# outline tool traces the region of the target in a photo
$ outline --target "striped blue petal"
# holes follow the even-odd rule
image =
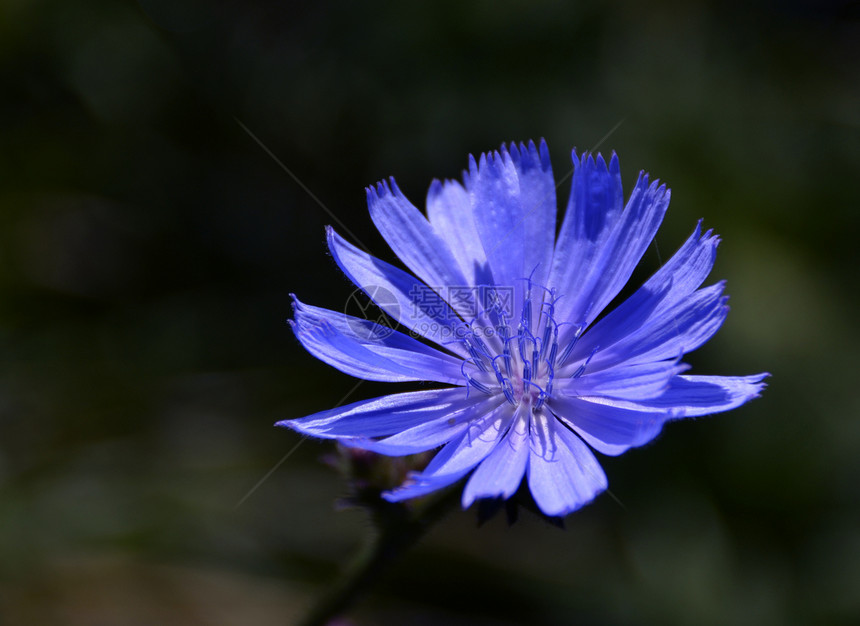
[[[591,324],[628,281],[633,271],[656,233],[668,207],[671,192],[656,182],[650,184],[648,174],[641,174],[631,197],[621,215],[611,229],[606,239],[596,250],[592,261],[573,275],[569,283],[553,285],[568,298],[560,298],[558,307],[559,314],[568,320],[586,325]],[[565,339],[572,334],[574,327],[570,326],[564,332]]]
[[[546,417],[533,420],[530,436],[530,450],[527,468],[527,476],[530,492],[541,511],[550,516],[563,516],[583,506],[608,487],[606,477],[600,465],[586,444],[555,419]]]
[[[424,471],[413,473],[403,485],[383,495],[390,501],[398,501],[426,493],[425,488],[441,484],[446,485],[457,481],[485,459],[493,451],[511,423],[512,413],[509,405],[502,405],[473,423],[462,433],[448,444],[433,458]]]
[[[465,186],[471,195],[473,215],[495,286],[513,291],[513,311],[520,311],[529,276],[539,285],[546,285],[552,258],[556,214],[555,187],[546,143],[541,142],[539,150],[534,144],[507,147],[503,145],[499,151],[481,155],[477,161],[472,157]]]
[[[649,320],[662,314],[698,289],[709,273],[715,260],[719,238],[709,231],[701,235],[701,221],[693,233],[679,250],[637,291],[599,321],[578,341],[576,351],[572,356],[586,356],[598,346],[605,349],[623,339],[630,333],[643,326]]]
[[[505,399],[497,396],[480,401],[470,400],[458,407],[452,407],[448,410],[439,412],[438,417],[401,430],[381,440],[370,440],[364,437],[355,439],[343,440],[346,445],[392,456],[408,455],[433,449],[452,440],[482,418],[500,407]]]
[[[427,197],[427,213],[430,223],[447,244],[469,286],[474,287],[480,284],[489,284],[491,280],[486,254],[476,227],[470,195],[462,185],[455,181],[444,181],[434,180],[431,184]]]
[[[679,357],[696,349],[708,340],[719,330],[728,312],[727,297],[723,295],[724,283],[719,283],[697,291],[660,315],[652,315],[638,327],[632,330],[622,339],[606,349],[600,348],[592,360],[590,367],[598,369],[623,363],[640,363]],[[576,364],[566,365],[566,369],[572,369]]]
[[[468,398],[464,388],[453,388],[395,394],[357,402],[296,419],[280,421],[277,425],[291,428],[304,434],[324,438],[368,438],[385,436],[405,431],[420,425],[457,414],[472,406],[474,402]]]
[[[638,403],[644,408],[670,411],[672,417],[695,417],[708,415],[734,409],[759,396],[766,385],[763,381],[770,374],[762,373],[756,375],[739,377],[723,376],[683,375],[673,378],[666,392],[655,398],[642,401]]]
[[[296,336],[305,348],[316,357],[346,373],[363,379],[392,382],[427,380],[445,383],[462,384],[461,361],[457,358],[429,347],[411,337],[371,321],[304,304],[295,299],[295,313],[291,325]]]
[[[614,456],[622,453],[630,448],[644,445],[658,435],[669,414],[668,410],[655,408],[649,410],[642,407],[635,409],[618,406],[619,402],[609,398],[599,397],[568,398],[564,397],[555,397],[549,405],[552,412],[570,426],[590,445],[601,453]]]
[[[667,389],[675,376],[689,369],[688,365],[672,360],[618,366],[596,371],[577,378],[566,379],[559,383],[557,390],[560,396],[588,396],[640,400],[658,397]]]
[[[522,410],[517,412],[509,429],[499,443],[473,473],[466,484],[462,496],[462,505],[465,509],[472,504],[475,499],[500,497],[506,499],[515,493],[523,479],[529,455],[529,433],[530,415]]]
[[[445,301],[443,296],[410,274],[364,252],[344,240],[332,228],[328,228],[327,233],[330,251],[338,265],[351,281],[365,292],[371,300],[391,317],[410,330],[462,356],[468,355],[458,339],[458,329],[463,322]]]
[[[444,293],[452,287],[468,286],[468,282],[447,243],[422,213],[404,197],[392,177],[390,184],[383,182],[367,189],[367,198],[371,219],[396,255],[427,285]],[[469,312],[475,307],[474,298],[466,298],[462,303],[450,302],[462,317],[468,319],[473,315]]]
[[[574,171],[569,200],[555,249],[549,285],[558,289],[560,297],[557,307],[560,318],[576,323],[584,321],[573,317],[569,314],[577,304],[574,297],[597,262],[599,254],[609,237],[624,207],[619,161],[614,153],[608,166],[602,155],[585,154],[581,160],[573,150],[572,157]]]

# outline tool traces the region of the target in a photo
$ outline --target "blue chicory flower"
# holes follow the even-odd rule
[[[418,497],[451,485],[472,472],[461,495],[464,509],[481,498],[510,498],[526,478],[534,502],[547,516],[562,516],[584,505],[607,487],[607,478],[591,450],[614,456],[653,440],[668,420],[706,415],[738,407],[759,394],[766,374],[742,377],[688,375],[680,357],[704,344],[721,326],[728,310],[723,282],[700,289],[714,262],[719,238],[698,226],[679,250],[641,288],[605,316],[599,316],[622,289],[657,232],[669,204],[670,191],[642,172],[625,207],[618,158],[572,152],[574,175],[567,209],[556,239],[556,187],[545,142],[505,146],[470,162],[463,183],[433,181],[427,197],[427,217],[407,200],[392,180],[367,189],[368,208],[376,227],[412,275],[358,249],[328,228],[330,252],[343,272],[408,333],[349,315],[296,302],[291,324],[298,339],[312,355],[355,377],[377,381],[433,381],[449,387],[389,395],[278,423],[308,435],[336,439],[346,445],[395,456],[442,448],[422,472],[413,472],[402,486],[382,494],[389,502]]]

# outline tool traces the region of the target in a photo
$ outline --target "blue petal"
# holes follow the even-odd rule
[[[598,369],[622,363],[640,363],[679,357],[698,348],[708,340],[719,330],[728,312],[727,299],[723,294],[725,283],[721,282],[696,292],[659,315],[650,315],[646,322],[606,349],[601,348],[592,360],[590,367]],[[564,371],[569,371],[576,363],[565,366]]]
[[[573,150],[572,155],[574,172],[570,196],[555,251],[549,285],[556,288],[562,296],[556,307],[559,318],[577,322],[583,321],[571,318],[569,314],[575,305],[575,295],[585,276],[589,274],[597,259],[598,253],[607,240],[623,209],[623,192],[618,159],[614,152],[608,168],[603,156],[583,155],[582,162]]]
[[[607,348],[644,325],[649,318],[658,316],[694,292],[702,283],[710,272],[716,257],[716,249],[720,239],[710,231],[701,235],[701,221],[693,233],[679,250],[639,289],[604,318],[599,321],[579,340],[571,358],[588,356],[596,347]]]
[[[514,143],[510,144],[509,153],[518,173],[520,188],[521,217],[517,231],[522,233],[525,248],[524,253],[524,268],[529,274],[537,285],[546,286],[551,269],[555,236],[557,207],[556,188],[548,150],[545,141],[541,139],[538,147],[530,140],[528,145],[521,143],[518,148]]]
[[[701,416],[733,409],[758,396],[765,385],[762,381],[768,373],[745,377],[699,376],[677,376],[672,379],[667,389],[659,397],[637,401],[607,398],[581,398],[575,399],[553,398],[549,406],[555,414],[567,422],[593,447],[604,454],[619,455],[631,447],[643,445],[659,434],[663,424],[670,419]]]
[[[297,419],[280,421],[277,425],[291,428],[307,435],[325,438],[348,438],[385,436],[404,431],[449,415],[454,415],[474,405],[474,400],[467,397],[467,390],[463,388],[430,390],[389,395],[369,400],[364,400]]]
[[[484,459],[497,444],[502,435],[506,432],[513,415],[513,409],[508,403],[504,403],[480,419],[470,424],[470,428],[457,440],[453,441],[443,448],[421,473],[422,475],[447,474],[471,468]]]
[[[614,456],[622,453],[632,447],[640,446],[650,441],[658,435],[669,414],[666,410],[653,408],[637,407],[639,410],[617,406],[622,402],[607,398],[591,397],[574,398],[554,397],[549,403],[550,410],[558,417],[567,423],[590,445],[601,453]]]
[[[606,396],[625,399],[640,400],[657,397],[667,389],[675,376],[689,369],[688,365],[669,360],[620,366],[592,372],[581,377],[561,380],[556,388],[559,393],[566,396]]]
[[[644,284],[643,288],[654,290],[659,290],[660,286],[672,284],[662,304],[663,308],[668,308],[698,289],[710,273],[716,259],[717,248],[721,239],[710,230],[701,234],[701,219],[694,231],[687,240],[671,258]]]
[[[659,397],[641,402],[642,406],[657,409],[671,410],[672,417],[697,417],[734,409],[757,397],[766,385],[763,381],[769,374],[764,373],[745,377],[681,375],[672,380],[668,389]]]
[[[593,454],[583,442],[555,419],[549,416],[539,416],[532,420],[529,460],[527,470],[529,488],[538,507],[546,514],[552,516],[562,516],[575,510],[589,502],[607,487],[606,476]]]
[[[436,293],[413,276],[352,246],[329,227],[327,233],[330,251],[338,265],[354,284],[359,287],[387,314],[414,332],[465,357],[469,355],[458,340],[457,328],[462,325],[462,321],[443,299],[435,297]]]
[[[476,228],[469,193],[456,181],[441,182],[434,179],[429,189],[426,202],[428,219],[435,230],[446,242],[469,286],[490,283],[486,255]]]
[[[480,420],[472,423],[460,436],[449,443],[436,455],[423,472],[413,473],[403,485],[382,495],[389,501],[399,501],[421,495],[455,482],[487,457],[496,446],[511,422],[512,408],[509,404],[505,403]]]
[[[372,322],[332,311],[303,304],[294,298],[295,316],[291,324],[296,336],[306,349],[318,358],[344,372],[363,379],[393,382],[424,380],[463,385],[464,379],[461,372],[462,361],[452,356],[431,348],[404,334]]]
[[[567,302],[564,298],[559,300],[558,309],[560,318],[587,325],[591,323],[618,293],[626,283],[656,233],[668,207],[670,194],[664,185],[649,184],[648,175],[642,173],[625,209],[604,242],[594,252],[593,260],[570,276],[570,282],[553,284],[561,294],[568,294]],[[567,340],[576,328],[572,325],[565,328],[562,340]]]
[[[390,186],[383,182],[367,189],[367,199],[371,217],[378,230],[401,261],[429,286],[444,293],[451,287],[470,286],[445,241],[419,210],[404,197],[392,177]],[[473,316],[470,312],[475,306],[474,299],[466,298],[463,303],[452,302],[448,297],[449,302],[466,320]]]
[[[474,422],[498,408],[505,400],[502,396],[475,401],[473,396],[471,404],[445,412],[440,410],[438,418],[426,421],[381,440],[375,441],[364,438],[341,441],[346,445],[392,456],[412,454],[432,449],[450,441],[462,433]]]
[[[467,483],[462,495],[462,507],[467,508],[478,498],[497,497],[508,498],[516,492],[522,480],[529,454],[529,414],[519,410],[510,428],[501,441],[476,469]]]
[[[532,142],[528,146],[511,144],[509,152],[503,144],[499,152],[481,155],[478,162],[470,156],[470,170],[466,180],[466,187],[472,195],[472,209],[477,231],[482,242],[495,286],[513,290],[513,311],[518,314],[521,309],[527,280],[531,275],[535,283],[545,287],[551,263],[555,225],[555,187],[547,148],[542,141],[539,151]]]
[[[513,301],[514,310],[518,310],[522,303],[523,280],[532,269],[525,270],[525,241],[521,238],[523,214],[519,197],[520,187],[515,164],[503,146],[500,152],[480,155],[478,162],[470,155],[470,170],[465,184],[471,194],[474,219],[488,262],[494,284],[504,289],[511,289],[515,294]]]

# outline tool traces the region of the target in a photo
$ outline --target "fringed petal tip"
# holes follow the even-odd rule
[[[758,397],[767,385],[763,380],[771,374],[761,373],[756,375],[735,377],[729,376],[681,375],[673,379],[668,390],[660,397],[643,402],[642,405],[654,409],[666,409],[670,411],[670,419],[697,417],[702,417],[735,409]]]
[[[396,201],[402,200],[406,201],[393,176],[386,179],[380,180],[374,184],[370,185],[365,188],[368,205],[372,205],[373,203],[391,198]]]
[[[575,170],[579,168],[584,168],[588,170],[595,170],[600,173],[606,174],[607,173],[614,177],[620,175],[620,162],[614,150],[611,153],[609,164],[607,165],[605,158],[601,152],[594,153],[587,150],[580,153],[573,147],[571,154],[572,162]]]
[[[474,182],[480,176],[495,178],[499,178],[503,176],[506,167],[513,165],[513,161],[503,143],[499,150],[479,154],[478,159],[470,158],[469,168],[470,180]]]
[[[294,321],[298,313],[300,313],[304,305],[298,298],[295,293],[289,293],[288,296],[290,298],[292,311],[293,311],[293,319]]]
[[[285,322],[296,336],[298,331],[296,318],[298,309],[300,302],[297,297],[295,293],[289,293],[288,296],[291,301],[291,306],[293,317],[291,318],[287,318]]]
[[[751,395],[749,399],[754,399],[760,396],[761,392],[768,386],[768,383],[763,381],[772,376],[772,374],[768,372],[763,372],[758,374],[747,377],[749,381],[753,386],[755,390],[754,395]]]
[[[312,429],[307,429],[303,427],[298,419],[286,419],[274,423],[274,426],[280,428],[285,428],[299,433],[305,436],[325,437],[325,435],[317,433]]]
[[[507,151],[519,171],[526,171],[539,168],[545,172],[551,171],[551,166],[548,148],[544,139],[540,138],[537,147],[532,139],[527,142],[509,142],[507,149],[504,143],[500,150]]]
[[[533,139],[526,142],[516,142],[502,143],[498,150],[481,153],[476,157],[470,153],[468,157],[468,169],[464,173],[464,182],[468,184],[468,179],[486,170],[491,172],[495,175],[500,175],[510,163],[520,172],[539,168],[545,172],[551,172],[551,165],[549,151],[545,139],[541,138],[536,145]]]

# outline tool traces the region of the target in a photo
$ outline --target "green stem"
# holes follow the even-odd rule
[[[339,579],[319,600],[301,622],[302,626],[324,626],[347,610],[376,580],[389,564],[421,538],[435,522],[441,519],[448,511],[456,506],[459,500],[459,491],[454,489],[414,512],[402,504],[384,502],[376,512],[374,521],[377,526],[377,534],[365,545]]]

